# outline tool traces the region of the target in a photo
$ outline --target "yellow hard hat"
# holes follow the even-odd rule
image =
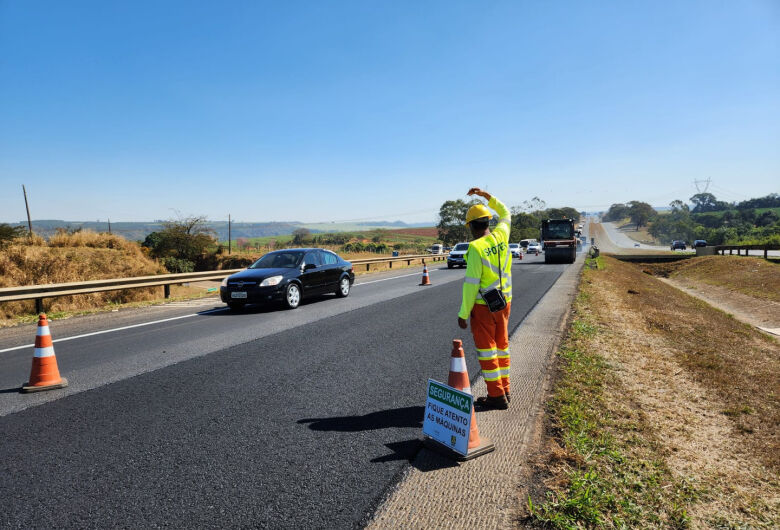
[[[491,218],[492,215],[489,209],[482,203],[478,203],[470,207],[467,212],[465,225],[468,225],[472,221],[477,219],[486,218]]]

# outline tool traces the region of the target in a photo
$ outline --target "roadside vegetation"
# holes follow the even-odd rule
[[[776,528],[780,523],[780,395],[780,344],[776,340],[645,273],[641,267],[604,257],[588,261],[582,276],[569,333],[558,354],[558,375],[549,403],[545,438],[533,465],[534,482],[543,485],[527,498],[527,524],[560,528],[637,528],[658,527],[681,528]]]
[[[511,223],[510,242],[519,242],[524,239],[540,239],[540,232],[542,220],[547,219],[571,218],[578,223],[581,214],[574,208],[570,207],[554,208],[547,208],[545,202],[537,197],[535,197],[529,201],[524,201],[522,205],[511,207]],[[444,244],[451,245],[469,241],[471,237],[468,228],[464,225],[467,212],[469,207],[480,202],[476,199],[465,201],[461,199],[444,201],[440,208],[439,215],[439,222],[437,226],[438,237]],[[496,223],[498,219],[494,217],[491,224]]]
[[[7,242],[0,253],[0,287],[70,282],[112,278],[151,275],[167,272],[158,263],[148,257],[137,244],[115,235],[81,231],[73,233],[61,230],[47,241],[38,236],[29,237],[24,235]],[[51,313],[147,300],[155,297],[155,288],[148,288],[86,294],[48,299],[47,308]],[[0,303],[0,319],[6,320],[21,315],[34,313],[34,303],[31,301]]]
[[[294,246],[313,246],[329,248],[348,260],[379,257],[397,251],[401,254],[419,254],[436,241],[436,228],[382,229],[351,233],[312,234],[306,229],[298,229],[286,238],[273,236],[252,241],[239,239],[233,243],[230,253],[226,242],[220,244],[205,217],[189,216],[159,223],[160,229],[149,234],[143,242],[129,241],[116,234],[99,233],[79,228],[57,230],[46,239],[35,234],[30,237],[24,228],[0,223],[0,287],[59,283],[207,270],[221,270],[245,268],[269,251]],[[45,299],[47,312],[52,318],[132,304],[159,302],[163,300],[162,287],[144,288]],[[34,320],[34,301],[0,303],[0,326]],[[171,286],[172,300],[204,296],[209,293],[204,289],[184,286]],[[389,269],[388,265],[371,265],[371,272]],[[396,263],[392,268],[403,268],[406,263]],[[358,267],[357,274],[365,274],[365,267]]]
[[[690,198],[693,208],[680,200],[671,201],[669,211],[657,213],[645,203],[634,201],[624,204],[619,203],[613,204],[603,216],[603,220],[621,223],[632,222],[637,230],[647,225],[647,234],[656,242],[667,244],[674,240],[684,240],[690,244],[696,239],[704,239],[710,244],[780,244],[780,195],[773,194],[736,203],[728,203],[718,200],[712,193],[699,193]],[[646,238],[634,236],[636,240],[645,242]],[[638,205],[646,212],[641,215]]]

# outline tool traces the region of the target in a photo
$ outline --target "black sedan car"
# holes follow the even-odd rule
[[[347,297],[355,277],[352,265],[333,252],[323,249],[306,248],[304,249],[286,249],[268,253],[246,269],[223,280],[220,289],[221,300],[232,309],[239,309],[248,303],[261,303],[273,301],[279,301],[292,310],[298,306],[303,296],[308,296],[327,293],[334,293],[339,297]]]

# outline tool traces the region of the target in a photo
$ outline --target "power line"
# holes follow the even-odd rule
[[[698,193],[707,193],[707,191],[712,182],[711,177],[703,180],[694,180],[693,182],[696,188]]]

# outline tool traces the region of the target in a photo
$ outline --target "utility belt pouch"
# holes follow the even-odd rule
[[[491,289],[491,290],[480,293],[488,308],[492,312],[497,312],[502,310],[506,307],[507,303],[504,295],[501,290],[497,289]]]

